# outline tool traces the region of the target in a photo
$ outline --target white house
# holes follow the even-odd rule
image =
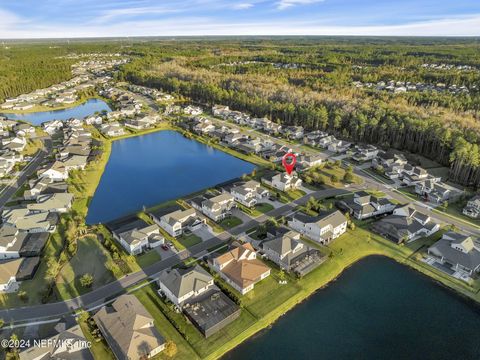
[[[164,242],[164,237],[160,235],[160,231],[158,225],[150,225],[142,228],[136,228],[117,234],[113,232],[114,237],[118,240],[123,247],[132,255],[137,255],[148,249],[156,247],[162,245]]]
[[[233,187],[230,191],[231,195],[235,198],[236,201],[245,206],[251,207],[257,204],[258,200],[268,197],[269,191],[261,187],[260,183],[255,181],[251,180],[243,184]]]
[[[291,191],[297,189],[302,185],[302,181],[294,171],[289,175],[286,173],[279,173],[269,177],[262,178],[262,180],[265,184],[282,191]]]
[[[17,258],[15,259],[11,259],[0,262],[0,293],[6,293],[15,291],[18,289],[17,274],[19,269],[23,262],[23,258]]]
[[[463,214],[472,218],[476,219],[480,218],[480,195],[476,195],[468,201],[462,212],[463,212]]]
[[[68,171],[65,166],[63,162],[59,161],[55,161],[51,166],[43,170],[42,170],[38,173],[37,174],[39,178],[47,177],[53,180],[54,181],[59,181],[66,180],[68,177]]]
[[[325,245],[329,243],[334,239],[346,232],[347,226],[347,218],[338,210],[329,214],[316,217],[312,217],[301,213],[296,213],[288,223],[288,226],[294,230],[315,241]]]
[[[201,227],[205,224],[205,220],[199,218],[195,209],[191,208],[186,210],[177,210],[173,212],[163,215],[159,220],[155,215],[151,215],[154,221],[162,228],[166,231],[172,236],[176,237],[182,235],[186,229],[193,230],[197,229]]]
[[[28,234],[21,232],[15,227],[7,225],[2,225],[0,228],[0,260],[16,258],[20,257],[20,250]]]
[[[235,207],[235,201],[233,196],[227,193],[222,194],[202,201],[200,210],[204,214],[210,218],[215,221],[220,221],[229,216],[230,216],[232,208]],[[194,203],[192,203],[192,206],[199,206]]]

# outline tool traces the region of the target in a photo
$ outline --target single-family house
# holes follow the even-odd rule
[[[58,214],[53,212],[32,213],[26,208],[5,208],[2,213],[2,219],[4,224],[7,225],[14,226],[20,230],[31,233],[42,232],[51,232],[55,231],[59,218]]]
[[[312,167],[321,165],[322,164],[326,161],[328,157],[326,154],[320,153],[318,154],[308,154],[302,155],[297,159],[298,163],[303,169],[307,169]]]
[[[351,143],[341,140],[335,140],[337,141],[333,141],[329,144],[328,145],[328,150],[337,153],[343,153],[345,152],[350,148],[351,144]]]
[[[302,181],[294,171],[290,175],[286,173],[279,173],[272,176],[267,176],[262,178],[261,181],[267,185],[272,187],[281,191],[290,191],[298,189],[302,185]]]
[[[170,213],[164,215],[159,218],[151,213],[150,215],[155,222],[172,236],[176,237],[182,235],[185,230],[195,230],[201,227],[205,224],[205,219],[201,219],[198,215],[195,209],[191,208],[186,210],[182,210],[180,209]]]
[[[195,297],[200,295],[213,287],[214,283],[213,277],[199,265],[194,265],[196,266],[186,269],[182,269],[178,268],[163,270],[160,274],[157,282],[160,288],[159,293],[164,294],[170,302],[181,308],[184,303]]]
[[[480,195],[476,195],[468,201],[465,207],[463,208],[462,213],[467,216],[472,217],[470,218],[476,219],[480,218]]]
[[[151,358],[165,349],[165,340],[155,327],[153,317],[135,296],[136,295],[127,294],[121,296],[114,301],[111,306],[104,306],[93,317],[100,331],[117,359],[139,360]]]
[[[413,207],[409,205],[405,205],[395,209],[392,214],[378,221],[372,225],[372,230],[398,243],[402,243],[412,241],[422,237],[426,237],[431,235],[440,229],[440,225],[432,220],[430,216],[417,210]]]
[[[372,145],[368,144],[366,145],[359,145],[355,146],[355,150],[352,156],[353,161],[362,162],[370,161],[372,160],[378,155],[379,149]]]
[[[20,360],[55,360],[60,359],[83,360],[94,360],[93,356],[90,351],[90,343],[85,337],[81,329],[80,325],[75,325],[69,328],[60,331],[55,335],[46,339],[36,340],[31,347],[25,349],[21,349],[19,356]]]
[[[451,186],[443,183],[430,180],[425,181],[416,183],[415,188],[415,192],[427,200],[438,204],[442,203],[446,201],[455,201],[462,195],[462,191]]]
[[[46,194],[40,195],[36,197],[36,203],[30,203],[25,206],[32,214],[46,212],[51,212],[64,213],[70,210],[74,198],[73,194],[67,193],[55,193],[51,194]]]
[[[300,237],[300,234],[294,231],[290,231],[285,234],[283,234],[275,238],[262,243],[262,248],[264,253],[267,258],[277,264],[281,268],[290,271],[295,264],[295,260],[302,257],[309,252],[309,248],[303,243],[299,241]]]
[[[250,180],[240,185],[232,187],[230,191],[231,195],[235,198],[236,201],[245,206],[251,207],[257,204],[258,200],[266,198],[269,196],[269,191],[261,187],[260,183],[254,180]]]
[[[314,217],[301,213],[296,213],[288,222],[288,226],[292,229],[309,238],[324,245],[326,245],[346,232],[347,226],[347,218],[339,211],[337,210],[327,214]]]
[[[20,257],[20,251],[27,237],[27,233],[21,232],[15,227],[7,225],[2,225],[0,228],[0,260],[16,258]]]
[[[269,276],[271,269],[258,259],[255,251],[251,244],[246,243],[244,244],[238,244],[230,251],[211,260],[211,266],[226,282],[243,295],[250,291],[254,288],[255,284]]]
[[[60,161],[55,161],[52,165],[41,170],[37,172],[38,177],[41,178],[45,177],[49,178],[54,181],[62,181],[67,179],[69,174],[67,168],[66,168],[64,163]]]
[[[105,135],[110,137],[114,137],[121,136],[125,134],[125,132],[122,126],[117,122],[109,122],[111,123],[107,123],[100,125],[100,131]]]
[[[235,200],[232,195],[227,193],[222,194],[208,199],[203,200],[199,209],[198,204],[192,201],[192,206],[197,208],[204,214],[210,218],[215,221],[219,221],[231,215],[231,211],[235,206]]]
[[[133,255],[137,255],[148,249],[153,248],[159,246],[163,244],[165,239],[160,233],[159,226],[155,224],[142,227],[136,227],[132,229],[119,233],[113,231],[114,238],[116,238],[129,254]]]
[[[339,203],[339,208],[344,209],[356,218],[360,220],[393,212],[396,206],[388,199],[384,197],[378,197],[371,195],[364,191],[360,191],[355,193],[352,199],[341,200]]]
[[[465,273],[469,275],[480,272],[480,243],[479,239],[475,239],[471,235],[467,235],[452,231],[449,231],[444,234],[440,240],[428,248],[428,254],[434,257],[440,264],[445,265],[454,270],[452,271]]]

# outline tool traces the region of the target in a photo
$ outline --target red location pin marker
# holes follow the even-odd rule
[[[282,160],[282,163],[285,169],[289,176],[291,174],[293,170],[296,163],[296,156],[292,153],[289,153],[285,154]]]

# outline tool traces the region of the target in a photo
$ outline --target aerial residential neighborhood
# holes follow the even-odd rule
[[[244,2],[201,1],[83,2],[6,2],[0,6],[0,224],[0,359],[107,359],[201,360],[206,359],[479,359],[480,311],[480,63],[478,43],[480,7],[472,2],[425,2],[272,0]]]

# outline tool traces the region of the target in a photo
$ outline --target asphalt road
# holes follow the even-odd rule
[[[79,297],[61,302],[50,303],[10,309],[0,310],[0,316],[6,323],[15,322],[36,321],[59,317],[72,311],[78,309],[89,309],[94,308],[123,293],[125,289],[151,277],[155,277],[160,271],[176,265],[180,263],[185,259],[191,256],[197,257],[210,248],[222,244],[225,240],[229,238],[228,234],[222,233],[220,237],[215,237],[193,246],[187,250],[158,262],[147,267],[141,271],[127,275],[122,278],[101,287]]]
[[[4,188],[0,194],[0,208],[2,208],[12,197],[23,184],[27,181],[29,177],[35,173],[44,160],[47,155],[50,151],[52,146],[51,139],[49,138],[41,138],[44,143],[44,149],[39,150],[34,157],[21,172],[19,176],[14,179]]]

